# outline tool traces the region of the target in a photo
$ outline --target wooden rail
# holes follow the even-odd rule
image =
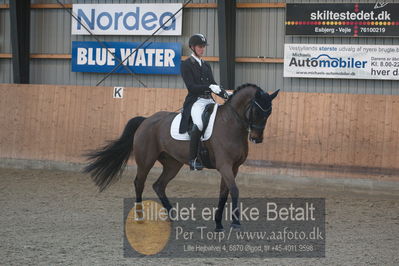
[[[0,58],[12,58],[12,55],[7,53],[0,53]]]
[[[277,2],[279,3],[237,3],[236,6],[238,8],[244,9],[253,8],[284,8],[286,7],[286,3],[281,3]]]
[[[237,57],[234,62],[241,63],[283,63],[285,59],[281,58],[275,58],[255,57]],[[73,57],[69,54],[31,54],[30,57],[32,59],[70,59]],[[203,57],[204,60],[210,62],[217,62],[219,61],[219,57],[211,56],[207,57]],[[0,55],[0,59],[3,59],[12,58],[12,54],[6,53],[1,53]],[[187,56],[182,56],[182,60],[186,60]]]
[[[283,3],[278,3],[237,3],[236,6],[239,9],[244,9],[265,8],[285,8],[287,4]],[[213,9],[217,8],[217,4],[215,3],[192,3],[187,5],[185,8],[198,9]],[[55,3],[51,3],[53,4],[31,4],[31,8],[34,9],[61,9],[64,7],[59,4]],[[0,9],[7,9],[9,8],[9,4],[0,4]],[[72,4],[65,4],[63,5],[67,8],[72,8]]]
[[[273,103],[273,113],[268,121],[265,131],[265,141],[261,144],[250,144],[248,161],[269,164],[317,168],[319,166],[331,169],[375,169],[386,170],[398,174],[399,158],[399,121],[397,117],[399,110],[399,96],[391,95],[368,95],[317,93],[281,92]],[[187,93],[185,89],[139,88],[126,87],[123,99],[112,99],[112,87],[94,87],[55,85],[34,85],[0,84],[0,125],[8,125],[0,130],[0,158],[47,160],[70,162],[82,162],[81,154],[86,151],[103,145],[105,141],[119,136],[127,121],[131,118],[138,115],[147,117],[158,111],[174,111],[180,108]]]
[[[32,59],[71,59],[71,55],[69,54],[31,54],[30,57]],[[6,53],[1,53],[0,55],[0,59],[3,58],[3,59],[8,58],[12,58],[12,54]]]
[[[62,9],[63,7],[63,6],[57,3],[53,3],[55,4],[31,4],[31,8],[34,9]],[[72,8],[72,4],[65,4],[63,5],[67,8]]]
[[[69,54],[31,54],[30,57],[32,59],[70,59],[73,57]]]
[[[283,63],[285,59],[281,58],[277,58],[261,57],[239,57],[235,59],[235,62],[240,63]]]

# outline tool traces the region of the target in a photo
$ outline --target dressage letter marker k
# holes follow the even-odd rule
[[[123,98],[123,95],[124,87],[114,87],[113,98]]]

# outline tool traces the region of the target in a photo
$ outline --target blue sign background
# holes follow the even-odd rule
[[[180,43],[168,43],[152,42],[145,44],[126,60],[127,66],[133,73],[142,74],[180,74],[181,56],[181,52],[182,48]],[[120,62],[107,52],[104,47],[97,42],[82,42],[72,41],[72,72],[84,72],[107,73],[111,72]],[[104,42],[105,46],[111,49],[115,49],[115,57],[123,61],[124,58],[135,50],[141,43],[135,42]],[[127,69],[121,65],[113,73],[129,73]],[[123,51],[125,51],[125,57],[122,59]]]

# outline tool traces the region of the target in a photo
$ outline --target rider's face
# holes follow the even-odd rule
[[[194,50],[197,55],[197,56],[202,57],[205,51],[205,47],[207,46],[204,45],[196,45],[195,47],[194,45]]]

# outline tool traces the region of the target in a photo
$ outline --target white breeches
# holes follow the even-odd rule
[[[211,97],[210,99],[198,98],[196,102],[193,105],[191,111],[191,115],[193,122],[198,128],[201,132],[203,129],[202,114],[206,106],[207,105],[211,103],[215,103],[213,99]]]

